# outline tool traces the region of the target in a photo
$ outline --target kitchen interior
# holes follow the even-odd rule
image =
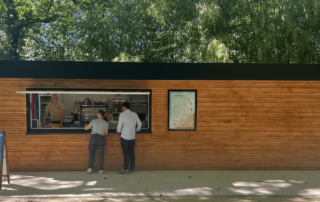
[[[100,94],[57,94],[59,97],[59,101],[65,105],[65,115],[63,123],[63,129],[78,129],[83,128],[85,124],[90,122],[92,120],[97,118],[97,112],[101,109],[105,111],[111,115],[113,119],[112,121],[108,121],[110,125],[109,129],[116,129],[119,120],[119,116],[121,112],[121,105],[125,102],[129,102],[131,106],[130,110],[137,113],[142,123],[142,129],[150,129],[149,115],[150,117],[149,106],[149,95],[143,94],[106,94],[108,95]],[[42,123],[45,112],[46,106],[50,103],[51,99],[51,94],[33,94],[31,99],[32,111],[31,115],[32,117],[32,129],[57,128],[62,128],[60,127],[55,127],[54,124],[50,124],[50,113],[48,116],[46,125],[42,126]],[[91,105],[84,105],[83,102],[86,98],[89,98],[91,102]]]

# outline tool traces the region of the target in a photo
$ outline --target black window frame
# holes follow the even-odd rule
[[[91,129],[86,131],[83,129],[34,129],[30,126],[32,125],[31,118],[30,93],[26,93],[26,106],[27,114],[26,112],[27,120],[26,118],[27,124],[27,130],[26,134],[29,135],[43,135],[48,134],[48,135],[52,134],[53,135],[58,134],[56,135],[81,134],[90,134],[91,130]],[[78,89],[62,88],[56,89],[58,88],[52,89],[54,88],[29,88],[25,90],[28,91],[112,91],[118,92],[121,91],[126,92],[130,91],[135,92],[149,92],[149,101],[148,99],[149,105],[148,104],[149,110],[149,128],[147,129],[140,129],[142,130],[136,134],[152,134],[152,90],[150,89]],[[109,129],[109,133],[107,134],[116,134],[116,129]]]

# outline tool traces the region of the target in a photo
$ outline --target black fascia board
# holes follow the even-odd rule
[[[82,62],[48,61],[16,61],[0,60],[0,78],[35,78],[58,79],[100,79],[133,80],[320,80],[320,64],[279,64],[253,63],[249,64],[245,63],[138,63],[116,62]]]

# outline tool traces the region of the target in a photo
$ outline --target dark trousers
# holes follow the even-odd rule
[[[135,166],[135,154],[134,152],[135,140],[126,140],[122,138],[121,139],[121,145],[124,157],[124,170],[128,170],[129,166],[129,159],[130,161],[130,169],[132,169],[133,170]]]
[[[99,170],[103,170],[104,168],[104,154],[105,140],[105,136],[104,136],[97,134],[92,134],[90,137],[89,145],[88,150],[89,148],[89,159],[88,168],[93,168],[95,152],[97,148],[98,151],[99,163]]]

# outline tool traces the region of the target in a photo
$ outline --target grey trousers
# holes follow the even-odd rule
[[[91,134],[89,144],[88,150],[89,148],[89,159],[88,168],[91,168],[92,170],[94,163],[94,158],[96,149],[98,150],[99,164],[99,170],[103,170],[104,168],[104,154],[105,140],[105,136],[104,136],[97,134]]]

